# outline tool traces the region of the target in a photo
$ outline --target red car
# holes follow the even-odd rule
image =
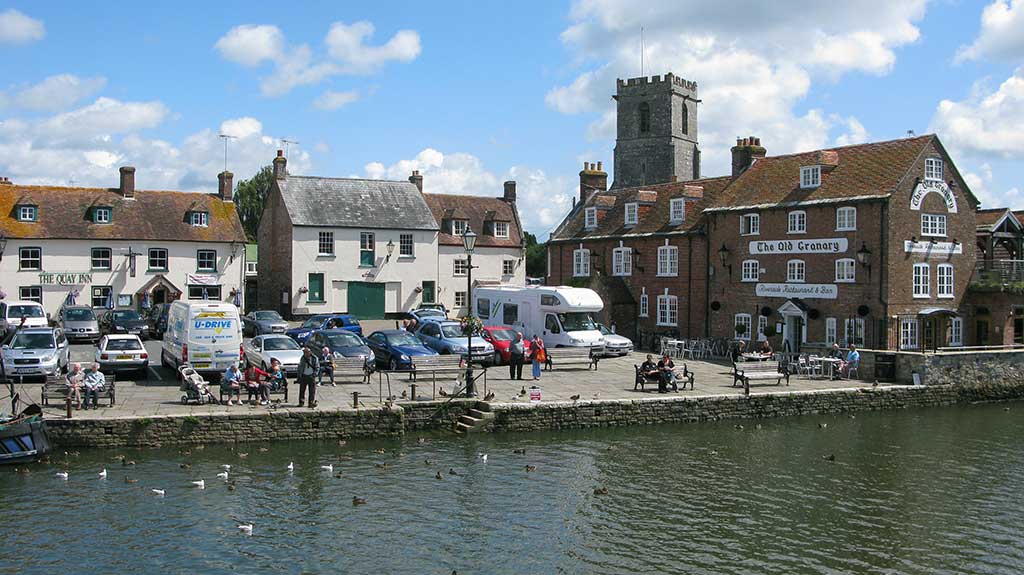
[[[492,344],[496,351],[496,355],[499,357],[502,364],[507,364],[510,360],[510,345],[514,339],[518,331],[511,327],[505,326],[486,326],[482,328],[482,337],[487,341]],[[530,343],[524,336],[523,340],[525,352],[528,356],[530,349]]]

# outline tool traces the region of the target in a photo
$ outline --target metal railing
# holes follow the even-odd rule
[[[985,283],[1001,283],[1006,284],[1013,283],[1024,282],[1024,260],[980,260],[976,262],[974,281]]]

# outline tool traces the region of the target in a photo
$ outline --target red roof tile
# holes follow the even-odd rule
[[[465,195],[424,193],[423,196],[440,227],[439,245],[462,245],[462,238],[447,233],[451,229],[445,220],[452,218],[468,220],[471,228],[477,235],[477,247],[520,247],[522,241],[519,218],[513,205],[501,198]],[[509,238],[498,238],[488,233],[487,221],[507,222],[509,226]]]

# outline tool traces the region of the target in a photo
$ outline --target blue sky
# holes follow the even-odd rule
[[[414,168],[424,172],[426,191],[500,196],[503,179],[518,180],[521,212],[530,230],[545,236],[569,207],[583,160],[612,162],[615,77],[640,76],[640,27],[645,27],[647,74],[672,71],[701,85],[700,133],[705,176],[728,171],[728,147],[738,135],[757,135],[772,154],[901,137],[908,131],[937,131],[984,205],[1024,207],[1024,188],[1020,176],[1024,143],[1024,0],[984,2],[902,0],[837,3],[812,1],[695,3],[672,0],[582,0],[575,2],[320,3],[154,3],[0,3],[0,47],[6,70],[0,81],[0,173],[18,182],[114,186],[119,165],[135,165],[140,188],[211,191],[224,162],[219,132],[233,133],[227,167],[242,179],[270,160],[283,137],[300,143],[288,148],[291,172],[316,175],[403,178]]]

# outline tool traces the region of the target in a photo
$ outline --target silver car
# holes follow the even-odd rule
[[[5,373],[8,377],[58,375],[67,369],[69,361],[69,344],[61,328],[23,328],[15,334],[9,343],[3,346],[3,365]]]
[[[606,357],[623,356],[630,354],[633,350],[633,342],[628,338],[616,334],[602,324],[598,323],[597,326],[603,337],[605,344],[603,355]]]
[[[249,313],[241,317],[243,324],[243,336],[256,336],[266,334],[283,334],[287,330],[289,326],[277,311],[269,310],[257,310]]]
[[[256,365],[267,372],[273,359],[278,359],[287,376],[293,376],[297,374],[299,360],[302,355],[302,348],[289,336],[281,334],[270,334],[258,336],[247,341],[243,345],[243,359],[246,365]]]
[[[98,321],[96,316],[91,308],[87,306],[67,306],[60,309],[59,316],[60,325],[64,330],[65,335],[70,341],[83,340],[87,340],[91,342],[97,341],[100,337]]]

